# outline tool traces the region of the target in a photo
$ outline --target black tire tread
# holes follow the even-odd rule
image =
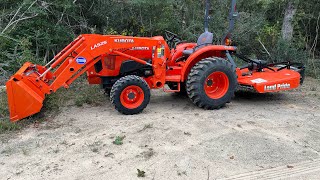
[[[150,100],[150,90],[148,85],[146,81],[138,76],[133,75],[129,75],[121,78],[117,81],[115,83],[112,87],[110,94],[110,98],[111,102],[117,111],[123,114],[128,115],[138,114],[142,112],[147,106]],[[120,95],[122,91],[125,87],[127,85],[138,85],[142,86],[142,89],[144,89],[145,100],[141,106],[133,110],[130,110],[122,106],[121,103],[119,105],[119,100],[116,99],[120,96]]]
[[[229,95],[226,95],[227,99],[225,99],[222,103],[216,104],[211,104],[203,100],[203,92],[199,91],[199,86],[204,86],[200,84],[199,83],[199,79],[204,75],[206,70],[209,68],[220,66],[224,66],[230,68],[228,69],[233,70],[234,68],[232,64],[224,59],[216,57],[211,57],[213,58],[207,58],[202,60],[195,65],[191,70],[188,76],[187,82],[186,85],[187,89],[187,93],[191,101],[197,106],[208,110],[219,109],[225,106],[227,104],[226,103],[230,102],[234,95],[235,90],[238,84],[237,80],[237,76],[235,72],[232,75],[234,80],[234,84],[230,84],[231,90],[228,91]]]

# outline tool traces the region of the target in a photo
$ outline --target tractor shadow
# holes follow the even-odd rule
[[[237,104],[255,104],[257,105],[269,103],[282,102],[289,100],[290,98],[287,93],[271,93],[261,94],[256,92],[244,90],[238,90],[240,91],[236,91],[235,96],[232,100],[231,102],[235,102]],[[190,110],[195,108],[194,104],[191,102],[187,95],[180,94],[176,93],[167,93],[156,91],[154,92],[150,102],[151,104],[163,107],[164,108],[180,108],[184,110]]]
[[[241,90],[240,90],[235,92],[235,97],[233,100],[233,101],[240,102],[246,101],[249,102],[254,102],[258,101],[260,102],[277,101],[282,101],[288,99],[288,96],[284,93],[278,92],[280,93],[269,93],[261,94],[253,91]]]
[[[191,109],[193,106],[193,104],[189,99],[187,95],[184,95],[176,93],[167,93],[158,91],[154,91],[154,92],[152,95],[150,102],[150,104],[155,105],[159,106],[157,107],[176,109],[176,108],[179,109],[180,108],[185,110],[187,109]]]

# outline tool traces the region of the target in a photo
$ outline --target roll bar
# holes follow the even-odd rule
[[[235,22],[235,21],[238,16],[238,14],[236,6],[236,0],[232,0],[231,5],[231,7],[229,17],[229,26],[228,31],[227,31],[225,36],[223,38],[221,42],[223,46],[224,44],[225,46],[226,40],[227,39],[231,39],[233,30],[234,30]]]

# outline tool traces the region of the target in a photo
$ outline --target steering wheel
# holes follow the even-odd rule
[[[176,34],[172,32],[166,30],[165,32],[165,36],[167,43],[170,48],[175,48],[177,44],[178,44],[183,41],[182,40],[177,34]]]

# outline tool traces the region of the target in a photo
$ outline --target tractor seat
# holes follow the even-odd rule
[[[185,56],[189,56],[199,49],[208,44],[212,44],[213,42],[213,34],[209,32],[204,32],[203,35],[202,33],[198,39],[196,48],[184,50],[183,53]]]

